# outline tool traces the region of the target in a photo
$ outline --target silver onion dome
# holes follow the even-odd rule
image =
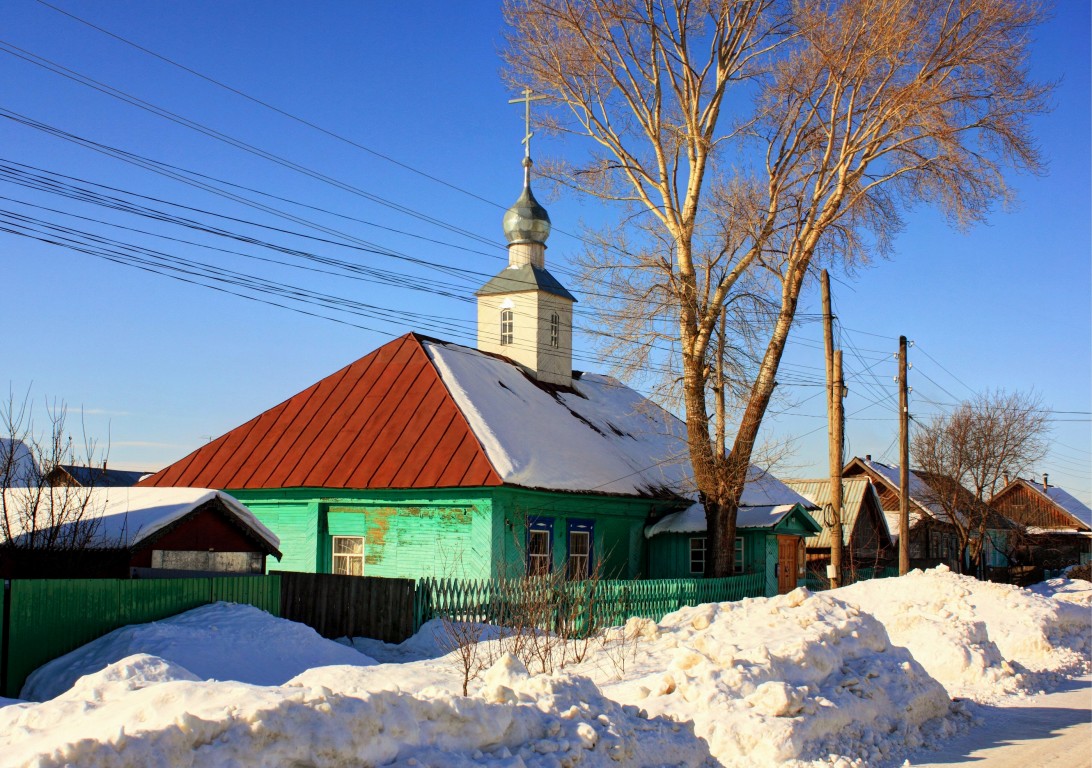
[[[508,244],[527,243],[544,244],[550,234],[551,224],[547,210],[539,204],[531,192],[529,179],[530,161],[528,157],[525,162],[524,188],[519,198],[506,212],[503,218],[503,228]]]

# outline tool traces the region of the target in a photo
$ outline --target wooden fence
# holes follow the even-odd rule
[[[847,570],[843,578],[843,587],[860,581],[883,578],[897,577],[899,573],[898,568],[893,566],[885,567],[871,567],[858,569],[854,571]],[[826,576],[816,571],[810,571],[802,581],[800,585],[814,591],[824,591],[830,589],[830,583]]]
[[[763,595],[765,574],[756,573],[717,579],[674,579],[631,581],[615,580],[560,581],[550,578],[490,579],[475,580],[457,579],[423,579],[418,582],[416,627],[430,619],[442,617],[456,621],[474,621],[509,626],[519,624],[579,633],[622,624],[631,617],[643,617],[658,621],[665,615],[683,607],[710,602],[724,602]]]
[[[250,604],[277,615],[280,601],[279,579],[256,576],[143,580],[97,579],[27,579],[5,581],[0,646],[0,687],[6,697],[17,697],[27,676],[37,667],[120,627],[162,619],[208,603],[224,601]]]
[[[411,579],[401,579],[289,572],[278,572],[281,581],[280,614],[282,618],[307,624],[326,638],[353,637],[369,637],[393,643],[404,641],[415,632],[415,582]]]

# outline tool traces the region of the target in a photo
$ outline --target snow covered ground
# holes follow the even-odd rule
[[[168,620],[119,630],[37,670],[22,693],[29,701],[0,708],[0,752],[5,766],[371,766],[819,766],[895,766],[980,758],[963,741],[1003,720],[1017,730],[1027,712],[1042,709],[1040,691],[1072,689],[1074,677],[1089,674],[1092,584],[1058,579],[1028,590],[976,581],[938,569],[817,594],[801,590],[777,597],[685,608],[657,623],[636,619],[582,646],[568,647],[569,663],[547,675],[532,656],[526,665],[508,653],[513,643],[495,633],[474,647],[474,659],[487,667],[470,682],[470,696],[461,696],[463,676],[444,624],[433,621],[400,647],[362,639],[344,645],[246,606],[210,605]],[[1062,719],[1079,730],[1092,716],[1092,703],[1066,702]],[[1031,739],[1052,733],[1029,726]]]

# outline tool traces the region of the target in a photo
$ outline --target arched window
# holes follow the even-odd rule
[[[500,345],[511,345],[513,342],[513,311],[509,308],[501,309],[500,318]]]
[[[550,327],[550,345],[555,348],[559,348],[560,332],[560,316],[556,313],[551,314]]]

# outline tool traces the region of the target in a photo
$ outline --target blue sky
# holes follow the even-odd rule
[[[0,355],[0,381],[40,403],[47,397],[66,400],[77,441],[80,419],[118,467],[157,469],[408,330],[469,343],[474,290],[505,263],[500,213],[519,194],[522,117],[499,77],[502,24],[497,4],[218,2],[54,2],[73,14],[371,150],[356,148],[171,66],[32,0],[3,0],[0,108],[87,139],[295,202],[234,190],[325,228],[325,233],[179,182],[7,119],[0,119],[0,159],[210,212],[337,241],[351,235],[355,249],[218,218],[219,226],[291,248],[382,270],[425,291],[287,267],[199,247],[205,244],[265,258],[293,258],[0,181],[1,209],[379,307],[381,317],[318,310],[363,327],[337,323],[225,294],[0,231],[6,325]],[[1033,123],[1050,167],[1045,177],[1013,177],[1020,203],[967,232],[953,231],[935,209],[914,210],[896,244],[895,257],[838,277],[833,288],[849,379],[848,453],[897,460],[893,353],[900,333],[913,340],[911,413],[923,419],[984,388],[1035,389],[1053,411],[1053,452],[1036,471],[1092,502],[1092,370],[1089,4],[1062,1],[1035,41],[1033,68],[1038,79],[1059,81],[1052,112]],[[783,378],[794,381],[765,427],[770,437],[793,440],[794,453],[777,468],[782,475],[823,475],[826,467],[820,326],[808,321],[795,328]],[[45,59],[338,182],[336,186],[241,150],[15,57],[12,51]],[[581,242],[568,234],[602,214],[595,202],[551,195],[546,202],[555,225],[547,263],[563,282]],[[577,148],[541,134],[534,143],[535,156],[562,155]],[[595,369],[588,339],[578,335],[578,367]],[[818,296],[811,292],[802,311],[817,313]],[[190,241],[167,241],[133,228]]]

